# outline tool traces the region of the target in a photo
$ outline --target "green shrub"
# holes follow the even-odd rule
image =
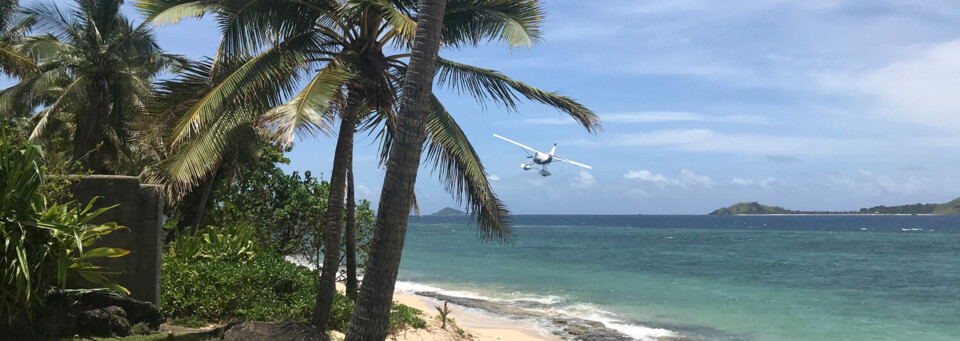
[[[103,257],[118,257],[126,255],[130,251],[113,248],[88,248],[100,237],[122,228],[114,223],[95,225],[90,222],[109,208],[93,210],[93,200],[83,208],[73,202],[47,207],[48,201],[41,191],[43,183],[43,154],[39,147],[28,144],[13,145],[2,143],[0,147],[0,234],[3,238],[0,249],[0,318],[8,321],[25,310],[30,317],[40,305],[47,290],[53,286],[65,287],[68,274],[74,273],[98,286],[128,292],[123,288],[110,282],[104,275],[107,269],[93,265],[90,260]]]
[[[175,238],[168,251],[169,256],[187,259],[196,259],[201,258],[218,261],[235,261],[244,262],[253,258],[257,249],[253,243],[253,229],[246,225],[236,225],[223,228],[209,226],[204,229],[197,229],[192,234],[188,232],[183,234],[176,232]]]
[[[254,237],[249,226],[239,225],[225,228],[209,227],[190,234],[178,235],[163,256],[162,277],[161,309],[165,316],[175,323],[197,326],[208,322],[221,323],[236,320],[249,320],[291,322],[306,321],[312,316],[320,272],[288,262],[280,253],[272,249],[254,246],[250,242]],[[390,319],[389,331],[394,334],[409,327],[424,328],[427,324],[420,316],[422,311],[396,303]],[[354,301],[338,293],[335,297],[330,322],[330,329],[345,331],[349,325],[354,308]]]
[[[423,312],[418,309],[394,302],[394,306],[391,312],[389,322],[388,330],[391,335],[394,335],[403,330],[412,327],[412,328],[421,329],[426,327],[426,321],[420,317]]]
[[[161,309],[166,316],[172,318],[194,317],[213,322],[237,320],[286,321],[304,321],[311,317],[319,273],[287,262],[281,255],[269,250],[264,250],[243,264],[238,260],[219,260],[207,258],[191,258],[166,255],[162,265],[162,296]]]

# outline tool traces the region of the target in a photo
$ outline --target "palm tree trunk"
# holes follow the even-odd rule
[[[170,243],[176,235],[176,232],[185,233],[189,227],[190,233],[194,233],[198,228],[202,220],[211,193],[220,169],[218,163],[207,178],[203,180],[200,186],[196,187],[183,198],[185,207],[175,229],[168,231],[164,239],[164,243]]]
[[[109,89],[108,81],[103,76],[94,76],[91,82],[91,86],[88,90],[88,102],[89,108],[80,119],[74,138],[73,160],[80,162],[95,174],[103,174],[105,169],[103,154],[96,146],[104,139],[104,124],[110,114],[109,102],[107,97]]]
[[[356,206],[354,186],[353,163],[353,156],[351,153],[347,167],[347,187],[346,218],[344,226],[344,236],[346,247],[346,293],[348,297],[355,300],[358,293],[357,266],[357,258],[356,249],[357,245],[356,228]]]
[[[426,134],[425,127],[440,41],[443,17],[447,0],[423,0],[419,11],[418,24],[401,99],[395,144],[389,157],[375,225],[372,247],[365,273],[364,281],[345,341],[386,340],[393,293],[401,258],[407,224],[413,202],[414,188]]]
[[[318,290],[312,322],[320,331],[326,331],[331,313],[336,290],[336,277],[340,264],[341,241],[344,206],[346,169],[352,154],[354,135],[356,127],[356,115],[360,101],[353,101],[348,97],[348,104],[346,110],[341,113],[341,123],[335,153],[329,193],[325,215],[324,232],[324,251],[322,271],[318,286]]]

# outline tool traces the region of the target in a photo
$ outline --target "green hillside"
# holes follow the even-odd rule
[[[440,210],[440,211],[433,213],[433,215],[466,215],[467,213],[458,210],[453,208],[447,207],[445,208]]]
[[[710,215],[731,215],[754,214],[789,214],[791,212],[781,207],[775,206],[770,206],[762,205],[756,202],[749,202],[747,203],[740,203],[724,208],[716,210],[710,213]]]
[[[848,212],[842,211],[800,211],[788,210],[778,206],[768,206],[760,204],[756,202],[739,203],[729,207],[718,209],[710,213],[710,215],[745,215],[768,214],[924,214],[947,215],[960,215],[960,198],[959,198],[944,204],[920,204],[922,203],[894,206],[876,206]]]
[[[960,214],[960,197],[947,203],[939,205],[933,212],[933,214],[946,215],[956,215]]]

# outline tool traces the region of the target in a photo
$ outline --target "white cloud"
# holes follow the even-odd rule
[[[746,187],[757,186],[764,189],[768,189],[776,180],[772,177],[768,177],[764,179],[757,180],[751,179],[746,179],[735,177],[729,182],[734,185]]]
[[[659,183],[668,183],[676,181],[669,179],[661,174],[655,174],[647,170],[641,170],[639,171],[631,171],[624,175],[624,178],[629,179],[634,179]]]
[[[501,179],[499,175],[495,174],[488,174],[487,178],[488,178],[489,181],[500,181]]]
[[[638,180],[655,184],[660,187],[673,186],[680,186],[685,188],[690,187],[697,187],[712,188],[718,183],[707,176],[699,175],[687,169],[681,169],[678,179],[670,178],[661,174],[651,172],[647,170],[631,171],[625,174],[624,178],[632,180]]]
[[[862,195],[876,196],[886,194],[894,194],[898,196],[909,196],[940,191],[957,191],[957,182],[948,178],[941,178],[934,180],[928,177],[921,177],[913,175],[901,176],[893,176],[868,170],[859,170],[857,175],[831,175],[827,179],[829,185]]]
[[[569,141],[570,144],[585,146],[614,147],[668,147],[674,150],[696,152],[713,152],[764,155],[835,155],[856,154],[877,149],[879,142],[864,139],[850,140],[831,138],[745,134],[728,134],[706,129],[668,129],[634,134],[624,134],[596,139],[580,139]]]
[[[696,113],[686,112],[660,112],[652,111],[648,112],[620,113],[606,114],[599,115],[603,123],[645,123],[668,122],[713,122],[746,123],[757,124],[767,122],[767,117],[756,115],[740,115],[710,116]],[[569,117],[562,117],[558,118],[545,118],[525,119],[524,122],[528,124],[543,125],[555,125],[576,124],[577,122]]]
[[[592,187],[596,182],[596,181],[593,175],[586,171],[580,171],[571,184],[572,187],[582,189],[586,189]]]
[[[907,61],[892,63],[883,67],[866,72],[852,75],[838,75],[824,76],[822,80],[826,90],[855,90],[877,100],[873,106],[875,111],[895,121],[945,128],[955,130],[960,129],[960,115],[958,111],[960,105],[960,39],[931,47],[919,56]]]
[[[706,188],[711,188],[716,185],[716,182],[710,178],[706,176],[697,175],[692,171],[686,169],[682,169],[680,174],[682,183],[694,185],[698,185],[702,186]]]

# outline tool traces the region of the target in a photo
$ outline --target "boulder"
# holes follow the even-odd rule
[[[328,335],[319,331],[309,323],[287,323],[265,322],[241,322],[228,325],[223,328],[222,341],[329,341]]]
[[[151,302],[142,301],[131,298],[109,290],[89,290],[81,293],[77,298],[78,305],[92,307],[119,306],[126,312],[126,317],[130,325],[141,323],[145,323],[153,330],[157,330],[163,321],[162,315],[157,307]]]
[[[49,337],[94,336],[106,337],[129,335],[130,326],[142,323],[152,330],[157,330],[163,319],[158,309],[153,303],[136,300],[124,295],[107,290],[81,290],[53,290],[45,296],[42,308],[34,317],[32,321],[26,318],[25,313],[21,313],[10,323],[0,322],[0,335],[15,337],[26,337],[45,336]]]
[[[126,314],[122,308],[117,306],[109,306],[103,308],[88,310],[80,312],[77,316],[76,323],[76,334],[80,335],[89,336],[107,337],[116,336],[125,336],[129,334],[130,325],[127,319]]]

